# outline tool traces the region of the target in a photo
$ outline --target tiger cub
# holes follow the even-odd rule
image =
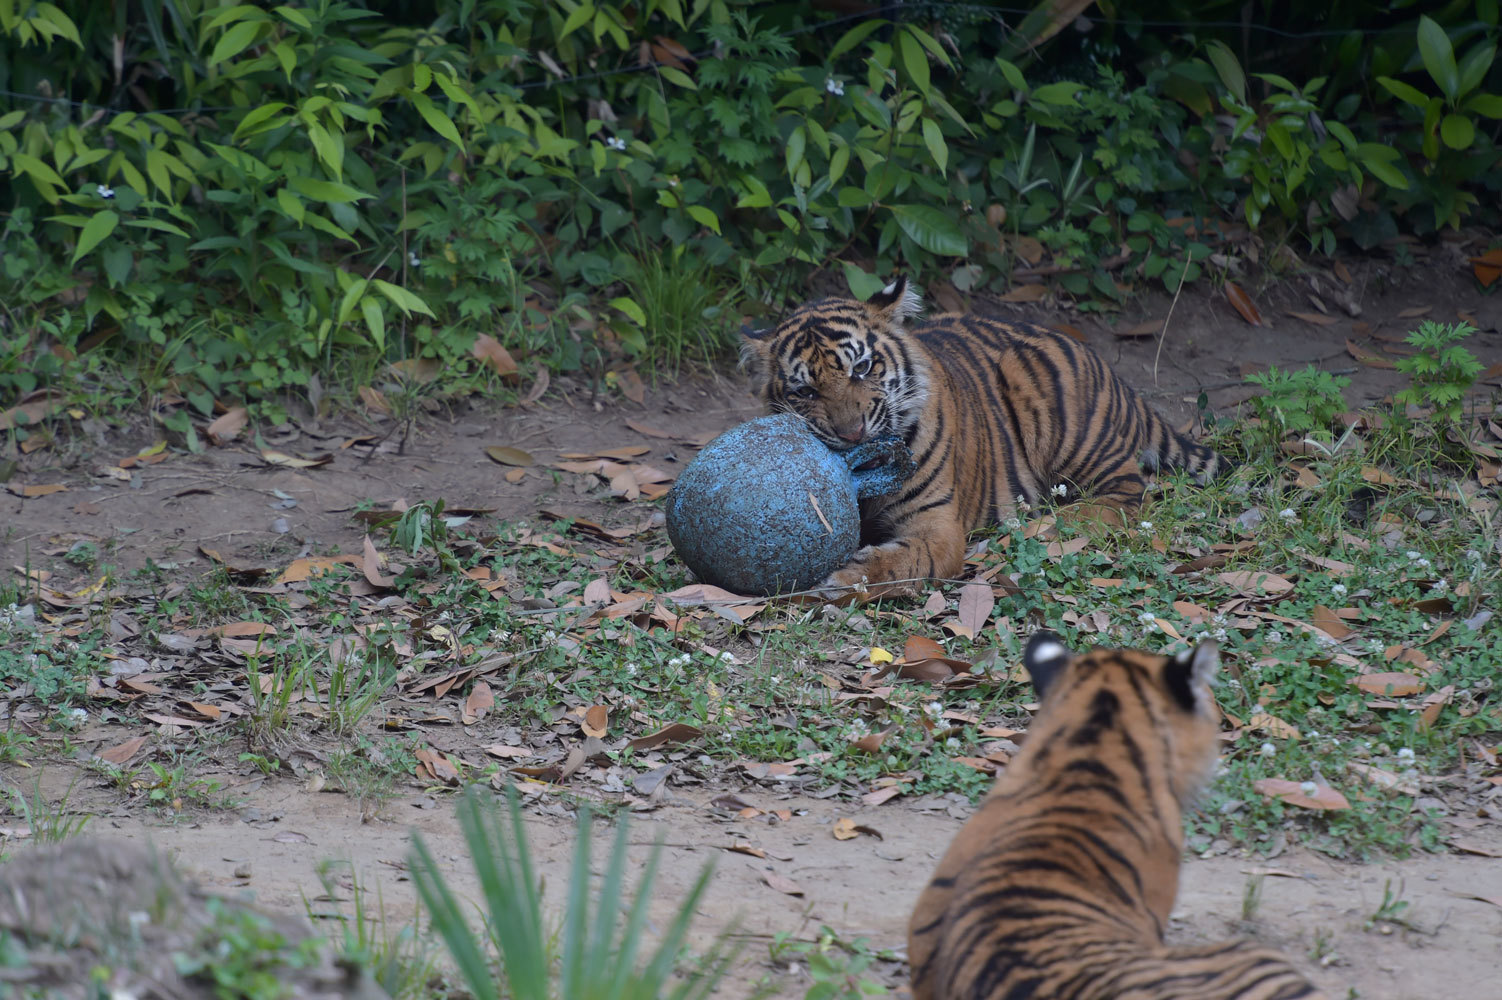
[[[1131,650],[1096,650],[1074,658],[1052,633],[1040,632],[1027,643],[1023,661],[1043,702],[1021,753],[1008,765],[988,797],[960,830],[918,901],[908,928],[913,1000],[1264,1000],[1323,999],[1323,995],[1273,950],[1242,942],[1180,947],[1165,946],[1163,932],[1176,894],[1183,839],[1181,810],[1208,777],[1217,757],[1217,727],[1209,685],[1219,667],[1218,651],[1210,642],[1172,658]]]
[[[1181,466],[1205,483],[1227,465],[1219,455],[1179,434],[1122,382],[1091,348],[1065,335],[1037,326],[952,313],[914,322],[922,300],[901,278],[866,302],[834,298],[803,305],[772,329],[744,332],[743,359],[769,411],[796,413],[831,448],[845,450],[872,436],[895,433],[910,447],[918,469],[899,494],[861,504],[863,548],[823,583],[826,588],[957,576],[962,570],[968,532],[1015,515],[1020,503],[1035,504],[1063,485],[1066,494],[1125,509],[1136,508],[1145,490],[1144,470]],[[877,590],[891,594],[909,588],[896,584]]]

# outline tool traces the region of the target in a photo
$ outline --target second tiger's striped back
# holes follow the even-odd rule
[[[1214,765],[1218,731],[1208,686],[1219,664],[1212,644],[1173,658],[1129,650],[1096,650],[1073,659],[1054,636],[1043,632],[1030,641],[1023,659],[1044,702],[1020,754],[1008,765],[990,796],[959,832],[918,901],[908,929],[913,1000],[1323,1000],[1323,995],[1275,951],[1246,942],[1170,948],[1164,942],[1164,929],[1176,895],[1182,846],[1182,809]]]

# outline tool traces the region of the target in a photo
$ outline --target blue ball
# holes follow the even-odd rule
[[[843,459],[814,436],[802,419],[789,413],[756,418],[729,430],[712,440],[678,477],[666,500],[666,527],[677,554],[700,580],[742,595],[784,593],[813,587],[848,560],[859,545],[859,514],[855,482]]]

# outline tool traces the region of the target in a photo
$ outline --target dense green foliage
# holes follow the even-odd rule
[[[0,0],[0,301],[0,392],[27,392],[71,366],[90,374],[101,357],[132,359],[146,391],[180,395],[206,413],[215,397],[271,398],[323,371],[360,384],[386,359],[461,360],[479,332],[556,369],[601,368],[613,358],[668,360],[715,351],[741,314],[800,290],[796,278],[839,261],[851,289],[864,296],[899,267],[967,290],[1001,289],[1048,252],[1059,292],[1107,309],[1141,283],[1195,280],[1222,247],[1280,266],[1279,247],[1331,252],[1342,237],[1368,248],[1396,234],[1496,219],[1502,191],[1497,140],[1502,107],[1496,0],[1448,4],[1420,18],[1405,4],[1338,3],[1313,13],[1290,3],[1229,4],[1110,5],[1044,4],[1019,21],[1010,7],[926,2],[855,18],[804,5],[713,0],[472,0],[425,5],[328,0],[274,7],[201,0],[139,0],[108,5]]]

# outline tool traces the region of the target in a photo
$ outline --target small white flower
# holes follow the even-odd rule
[[[1447,592],[1449,589],[1448,581],[1442,578],[1435,582],[1431,589],[1431,593],[1441,594]]]
[[[1347,586],[1341,583],[1336,583],[1332,585],[1331,590],[1332,594],[1336,597],[1341,598],[1345,597],[1348,591]]]
[[[669,187],[676,188],[679,184],[679,179],[676,175],[668,179],[667,183]]]
[[[722,651],[719,655],[718,659],[723,662],[733,662],[735,658],[733,653],[726,651]]]
[[[84,724],[89,718],[89,713],[84,709],[79,707],[71,708],[68,714],[70,723],[75,726]]]
[[[1300,784],[1300,791],[1307,796],[1314,796],[1318,791],[1318,786],[1312,781],[1306,781]]]
[[[688,665],[691,661],[691,657],[687,654],[681,654],[670,659],[667,665],[671,668],[676,668]]]
[[[961,744],[959,739],[955,737],[948,737],[945,742],[946,749],[953,750],[958,750]]]
[[[1273,757],[1276,753],[1276,747],[1270,742],[1264,742],[1260,748],[1260,752],[1263,757]]]
[[[1318,739],[1320,734],[1317,731],[1311,730],[1307,732],[1307,736],[1311,739]]]
[[[825,84],[826,92],[837,97],[844,96],[844,87],[842,82],[833,78],[827,78]]]
[[[1015,497],[1014,502],[1018,510],[1024,513],[1029,512],[1031,508],[1030,504],[1026,501],[1025,497],[1019,494]]]
[[[772,675],[770,678],[770,682],[773,686],[780,685],[783,679],[781,675]]]
[[[1022,527],[1022,523],[1020,519],[1014,517],[1006,519],[1003,526],[1010,530],[1017,530]]]
[[[928,703],[924,707],[924,711],[932,720],[937,721],[942,718],[943,712],[943,704],[937,701]]]
[[[415,251],[409,251],[409,265],[413,268],[419,268],[421,265],[421,260]]]
[[[1138,621],[1145,624],[1154,623],[1156,618],[1156,617],[1151,611],[1144,611],[1140,613],[1139,612]]]
[[[1279,512],[1279,517],[1286,521],[1295,522],[1299,520],[1299,515],[1293,508],[1286,508]]]
[[[1154,526],[1152,521],[1142,520],[1144,521],[1139,522],[1139,529],[1143,531],[1152,531]]]
[[[626,141],[621,138],[612,136],[606,139],[606,144],[608,148],[618,151],[625,151],[627,147]]]
[[[1284,639],[1283,634],[1277,630],[1271,630],[1266,633],[1265,638],[1266,642],[1270,644],[1280,644]]]
[[[1061,498],[1067,496],[1068,490],[1067,485],[1060,483],[1052,487],[1050,493]]]
[[[105,200],[112,200],[115,196],[115,190],[103,184],[99,184],[96,189],[99,197]]]
[[[1405,747],[1398,750],[1396,755],[1399,760],[1408,761],[1413,761],[1415,758],[1415,752],[1410,748]]]
[[[635,677],[639,669],[639,664],[632,662],[625,663],[625,671],[628,677],[629,676]]]

